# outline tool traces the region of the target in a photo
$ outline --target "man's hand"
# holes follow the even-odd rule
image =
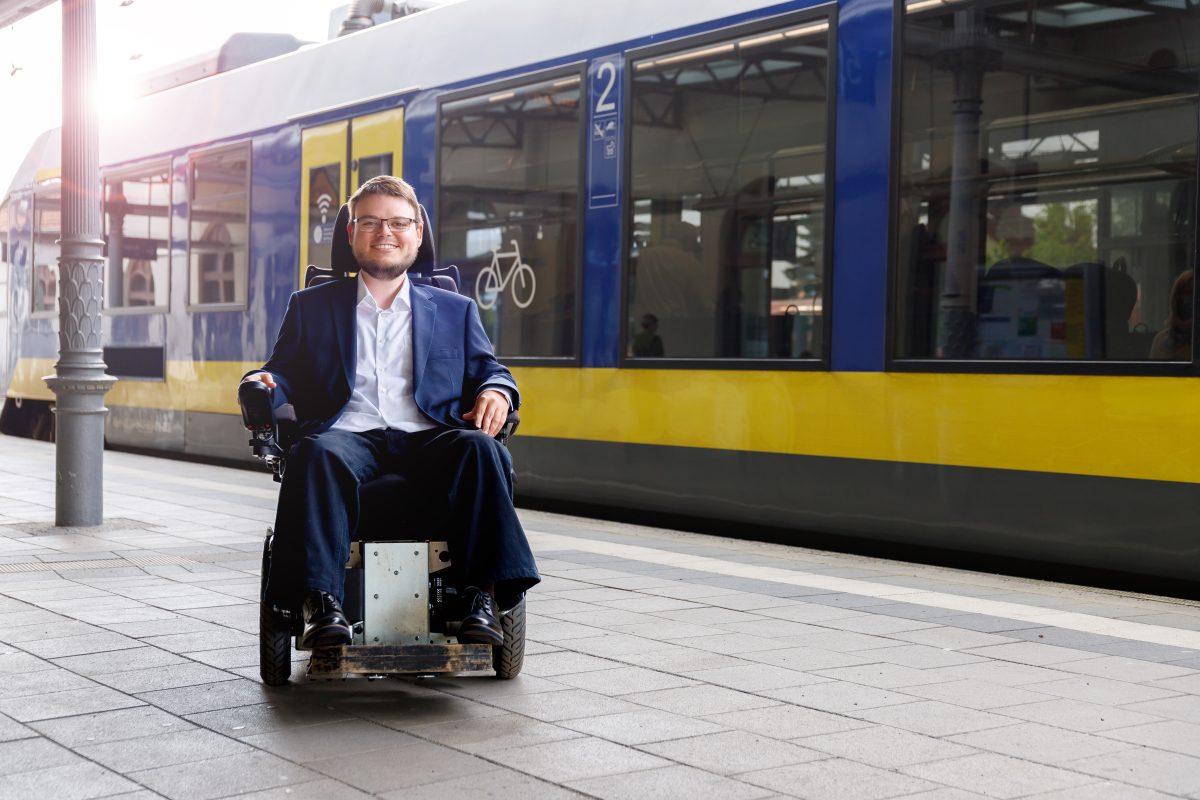
[[[276,383],[272,375],[267,372],[258,372],[244,378],[242,382],[253,381],[258,381],[263,383],[269,388],[273,389],[276,387]]]
[[[507,418],[510,408],[508,399],[503,393],[493,390],[486,390],[477,396],[473,409],[462,416],[464,420],[473,421],[476,428],[494,437],[500,430]]]

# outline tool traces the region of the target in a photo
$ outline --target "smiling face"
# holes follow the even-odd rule
[[[423,226],[419,223],[402,232],[395,231],[389,226],[382,226],[374,232],[368,232],[351,222],[348,229],[352,250],[361,269],[368,275],[379,280],[393,280],[404,274],[414,263],[423,234]],[[358,198],[354,205],[354,214],[356,218],[374,217],[380,219],[389,219],[397,217],[420,219],[419,213],[409,201],[399,197],[382,194],[369,194]]]

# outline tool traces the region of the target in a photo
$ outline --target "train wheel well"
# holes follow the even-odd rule
[[[55,441],[55,418],[49,401],[18,398],[6,398],[3,409],[0,413],[0,433],[7,435],[44,441]]]

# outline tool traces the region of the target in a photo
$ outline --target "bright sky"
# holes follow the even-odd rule
[[[95,0],[97,23],[97,91],[109,108],[130,94],[129,87],[141,75],[218,47],[234,32],[287,32],[303,40],[323,41],[327,38],[331,10],[346,8],[346,0],[122,0]],[[35,138],[45,130],[61,124],[61,5],[56,3],[0,31],[0,109],[4,109],[4,129],[0,151],[0,196],[6,193],[13,176]]]

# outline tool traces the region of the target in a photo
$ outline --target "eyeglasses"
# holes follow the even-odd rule
[[[392,232],[403,233],[418,223],[418,220],[407,217],[397,217],[382,219],[370,216],[353,218],[352,222],[356,225],[356,229],[360,229],[366,233],[373,233],[379,231],[385,224]]]

